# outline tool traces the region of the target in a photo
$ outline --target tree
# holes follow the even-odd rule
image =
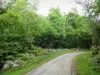
[[[100,67],[100,33],[99,35],[100,31],[100,30],[99,15],[100,17],[99,13],[100,15],[100,0],[95,0],[91,1],[93,0],[87,0],[89,1],[85,1],[84,4],[87,15],[88,18],[91,26],[92,32],[92,37],[93,35],[92,42],[93,46],[92,47],[92,52],[93,62],[92,60],[93,65],[91,66],[93,66],[93,70],[96,71],[100,72],[99,71]],[[83,3],[82,1],[81,4]]]
[[[15,58],[18,53],[25,53],[31,51],[29,50],[33,50],[33,48],[32,45],[33,47],[34,37],[37,35],[35,34],[40,32],[36,32],[40,30],[38,27],[39,26],[38,21],[38,16],[34,13],[32,13],[32,10],[28,10],[29,6],[28,8],[28,3],[27,1],[17,0],[15,4],[11,8],[7,10],[5,14],[0,15],[0,69],[1,69],[7,60],[13,60],[8,58],[10,56],[11,56]]]
[[[1,0],[0,3],[0,15],[6,13],[6,12],[8,9],[9,8],[15,3],[15,0]]]

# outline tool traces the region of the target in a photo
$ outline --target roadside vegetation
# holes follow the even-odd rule
[[[95,62],[94,61],[91,56],[91,52],[77,56],[77,67],[76,72],[77,70],[77,75],[100,75],[100,70],[99,72],[100,69],[99,68],[100,68],[99,64],[97,67],[95,63],[94,64],[91,62]],[[94,70],[96,69],[93,68],[97,68],[98,67],[98,72]],[[95,66],[94,67],[94,65],[95,65]]]
[[[80,50],[85,49],[90,49],[91,53],[91,64],[92,71],[99,72],[100,68],[100,0],[95,0],[95,2],[87,2],[89,1],[83,2],[76,2],[78,3],[85,7],[85,15],[79,15],[77,11],[74,9],[67,13],[63,13],[61,12],[59,7],[50,8],[48,15],[46,16],[41,15],[37,13],[38,7],[38,0],[34,0],[34,1],[32,4],[30,1],[26,0],[15,0],[7,1],[10,3],[7,3],[4,1],[0,0],[1,7],[0,8],[0,72],[6,73],[6,72],[11,75],[11,74],[7,72],[10,70],[16,70],[20,68],[19,73],[23,74],[24,73],[32,69],[32,66],[34,69],[34,66],[38,65],[61,54],[63,54],[63,51],[60,53],[59,54],[59,50],[57,51],[47,50],[50,49],[61,49],[63,50],[63,48],[68,49],[76,48]],[[17,74],[18,72],[17,71],[13,71],[12,73],[13,75]],[[37,62],[40,64],[32,64],[32,62]],[[32,65],[28,67],[24,69],[27,65]],[[84,63],[83,65],[87,64],[88,63]],[[15,74],[13,72],[17,72]],[[89,58],[85,59],[88,60]]]
[[[24,67],[28,62],[29,64],[28,59],[31,60],[32,58],[30,57],[34,56],[36,57],[41,56],[47,54],[48,51],[45,50],[45,48],[55,49],[56,48],[69,48],[67,49],[74,48],[80,48],[78,49],[85,48],[90,48],[92,43],[92,37],[90,25],[87,18],[84,16],[79,15],[78,13],[72,10],[67,14],[61,13],[60,9],[58,7],[56,8],[51,8],[49,12],[48,16],[43,16],[36,13],[37,10],[36,9],[37,0],[34,0],[34,3],[36,4],[32,5],[26,0],[17,0],[12,2],[11,2],[6,9],[5,8],[1,8],[4,9],[6,10],[1,10],[0,11],[4,13],[0,13],[0,70],[6,71],[13,68],[20,67]]]
[[[1,72],[0,75],[23,75],[29,71],[45,63],[54,58],[55,58],[60,55],[68,53],[79,52],[79,50],[72,50],[62,49],[64,50],[60,49],[55,49],[57,50],[53,50],[46,55],[42,56],[35,57],[31,57],[31,59],[26,60],[28,61],[26,66],[25,66],[21,68],[16,68],[15,70],[13,69],[6,72]],[[51,50],[51,49],[50,48],[50,50]],[[54,51],[56,52],[53,52]],[[58,51],[59,51],[59,52],[58,53]]]
[[[94,0],[88,1],[90,0],[86,1],[86,0],[82,2],[81,1],[77,2],[81,5],[84,6],[86,14],[91,26],[92,32],[92,43],[90,53],[83,55],[79,56],[78,59],[78,71],[79,75],[100,75],[100,0],[96,0],[92,1]]]

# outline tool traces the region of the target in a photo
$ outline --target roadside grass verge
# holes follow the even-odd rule
[[[91,63],[91,53],[90,52],[88,53],[77,56],[77,75],[100,75],[100,73],[94,72],[92,69],[92,67],[90,63]]]
[[[47,55],[41,58],[40,57],[36,57],[34,60],[36,61],[34,62],[33,62],[30,64],[26,66],[15,71],[11,71],[5,72],[0,73],[0,75],[23,75],[29,71],[37,67],[38,67],[44,63],[45,63],[54,58],[55,58],[60,55],[68,53],[79,52],[78,50],[66,50],[64,51],[58,52],[54,52],[50,53]]]

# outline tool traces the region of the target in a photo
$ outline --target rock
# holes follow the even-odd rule
[[[32,53],[25,53],[26,56],[34,56],[32,57],[36,56]]]
[[[18,60],[13,61],[9,60],[7,61],[6,62],[4,66],[3,65],[3,70],[5,70],[6,68],[6,70],[10,68],[19,67],[20,65],[19,66],[20,61]]]
[[[13,62],[10,60],[6,61],[6,62],[3,68],[4,69],[8,69],[13,66]]]

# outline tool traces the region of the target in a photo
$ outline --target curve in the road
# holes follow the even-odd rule
[[[60,56],[59,56],[56,58],[41,66],[31,71],[24,75],[69,75],[73,74],[72,71],[72,63],[74,59],[77,55],[82,54],[82,52],[78,52],[76,53],[72,53],[64,54]]]

